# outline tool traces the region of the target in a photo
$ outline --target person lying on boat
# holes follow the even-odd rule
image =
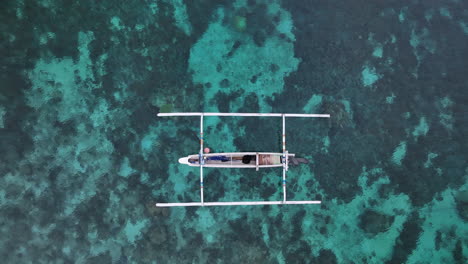
[[[226,156],[222,155],[218,155],[220,156],[215,156],[205,157],[206,162],[207,161],[211,160],[212,161],[217,161],[226,162],[230,161],[230,158]],[[192,158],[187,161],[190,163],[198,163],[198,158]]]
[[[230,158],[226,156],[222,155],[217,155],[219,156],[215,156],[207,157],[206,160],[215,160],[219,161],[224,162],[230,161]],[[204,153],[208,154],[209,153],[211,152],[211,149],[207,147],[205,148],[204,149]]]
[[[215,160],[225,162],[230,161],[230,158],[226,156],[222,155],[218,155],[220,156],[211,156],[206,158],[206,160]]]

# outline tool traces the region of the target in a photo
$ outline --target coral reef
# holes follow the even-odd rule
[[[342,129],[352,124],[352,119],[350,113],[347,112],[345,106],[342,102],[336,101],[326,100],[324,101],[323,101],[320,108],[320,112],[330,114],[331,118],[329,120],[329,125],[330,127]]]
[[[367,233],[373,236],[381,232],[387,231],[392,225],[394,220],[394,216],[392,216],[380,213],[373,210],[365,210],[360,216],[359,227]]]
[[[369,263],[467,263],[468,212],[467,119],[468,30],[466,1],[339,1],[221,0],[188,1],[178,0],[116,1],[35,1],[5,0],[0,11],[0,82],[0,256],[3,263]],[[290,169],[287,176],[288,200],[322,199],[321,206],[292,206],[155,208],[155,203],[200,201],[198,169],[176,163],[180,157],[199,152],[198,118],[157,118],[157,113],[176,111],[329,113],[331,119],[291,119],[287,121],[287,149],[310,162]],[[214,151],[278,151],[281,147],[281,122],[274,118],[205,118],[205,144]],[[282,200],[281,170],[205,170],[205,200],[218,201]]]

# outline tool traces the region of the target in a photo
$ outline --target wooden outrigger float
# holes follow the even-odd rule
[[[157,207],[206,206],[250,205],[271,205],[294,204],[320,204],[322,201],[288,201],[286,198],[286,173],[289,168],[289,160],[294,158],[295,154],[289,153],[286,149],[285,122],[286,117],[308,117],[329,118],[330,114],[301,114],[279,113],[213,113],[191,112],[185,113],[160,113],[157,115],[161,117],[170,116],[200,116],[200,149],[198,154],[191,155],[179,159],[179,163],[200,168],[200,202],[178,203],[156,203]],[[203,153],[204,136],[203,135],[203,121],[205,116],[227,116],[250,117],[282,117],[282,137],[283,153],[257,152],[212,153],[208,154]],[[204,202],[203,167],[226,168],[254,168],[258,171],[260,168],[283,167],[282,188],[283,186],[283,201],[248,201],[226,202]]]

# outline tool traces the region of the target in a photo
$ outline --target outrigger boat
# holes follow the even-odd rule
[[[255,152],[237,152],[233,153],[219,153],[203,154],[204,161],[203,167],[222,168],[256,168],[257,172],[260,168],[279,167],[283,167],[282,159],[283,153]],[[187,157],[180,158],[179,163],[188,165],[194,167],[200,167],[200,158],[198,154],[194,154]],[[296,156],[294,154],[288,154],[288,158]]]
[[[273,113],[213,113],[191,112],[185,113],[159,113],[158,117],[177,116],[200,116],[200,148],[199,153],[180,158],[179,163],[194,167],[200,167],[200,202],[176,203],[156,203],[157,207],[206,206],[250,205],[271,205],[294,204],[320,204],[322,201],[288,201],[286,198],[286,173],[289,168],[289,161],[295,158],[295,154],[289,153],[286,149],[285,122],[286,117],[308,117],[329,118],[330,114],[307,114]],[[205,154],[203,151],[204,138],[203,133],[203,121],[205,116],[235,116],[250,117],[254,116],[259,117],[282,117],[282,141],[283,153],[259,152],[247,152],[213,153]],[[203,167],[223,168],[255,168],[257,171],[262,168],[282,167],[283,171],[282,183],[283,191],[283,201],[247,201],[225,202],[204,202]]]

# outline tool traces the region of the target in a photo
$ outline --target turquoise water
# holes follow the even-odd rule
[[[467,263],[468,254],[468,140],[468,91],[468,7],[466,1],[356,1],[202,0],[88,1],[4,1],[0,14],[1,85],[0,90],[0,252],[3,263],[444,263]],[[287,150],[310,161],[288,171],[288,200],[322,199],[322,205],[155,208],[155,202],[199,202],[199,169],[177,164],[178,158],[198,152],[198,117],[156,117],[159,112],[200,112],[331,113],[331,119],[287,118]],[[281,120],[277,118],[205,117],[205,145],[216,152],[249,151],[281,152]],[[250,170],[205,168],[205,201],[231,201],[282,200],[281,169]]]

